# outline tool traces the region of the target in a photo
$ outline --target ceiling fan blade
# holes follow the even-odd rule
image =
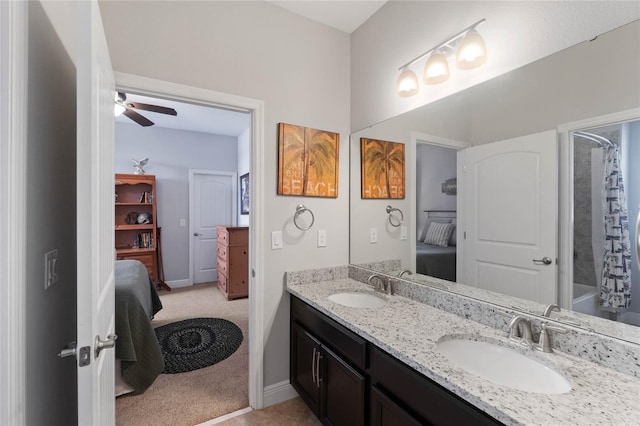
[[[145,127],[154,125],[154,123],[145,117],[136,112],[128,108],[122,113],[126,116],[140,125]]]
[[[133,108],[159,113],[177,116],[177,113],[175,109],[171,108],[148,104],[136,102],[130,102],[126,104]]]

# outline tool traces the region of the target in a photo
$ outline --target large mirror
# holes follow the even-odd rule
[[[629,24],[448,97],[351,134],[350,163],[351,176],[350,263],[395,275],[404,270],[403,278],[539,315],[548,303],[557,303],[563,309],[551,317],[618,338],[640,344],[640,276],[637,253],[640,195],[640,20]],[[607,236],[603,235],[602,166],[606,162],[609,143],[617,146],[618,162],[625,180],[630,250],[628,258],[624,255],[622,270],[630,269],[631,308],[599,309],[602,265],[598,260]],[[405,144],[405,198],[362,198],[361,138]],[[517,274],[515,267],[492,267],[513,254],[518,246],[539,247],[543,231],[553,236],[548,251],[527,252],[529,262],[540,268],[524,267],[525,273]],[[507,151],[506,141],[524,147],[550,145],[551,157],[538,153],[528,160],[529,148],[511,153],[500,161],[493,161]],[[502,248],[493,259],[478,261],[479,253],[490,252],[486,230],[493,229]],[[528,177],[512,178],[507,169],[528,170],[548,181],[537,185]],[[622,284],[608,284],[620,293],[616,303],[625,303]],[[535,203],[518,197],[527,193],[538,193]],[[476,168],[478,157],[485,166],[483,170]],[[588,132],[579,138],[577,130]],[[512,283],[526,283],[519,288]],[[551,165],[537,163],[549,160]],[[531,213],[547,213],[546,217]]]

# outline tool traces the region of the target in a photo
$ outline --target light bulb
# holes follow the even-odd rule
[[[397,84],[397,92],[398,96],[403,97],[409,97],[417,94],[419,89],[418,82],[416,74],[412,71],[406,67],[401,73],[398,79]]]
[[[485,63],[487,55],[485,42],[478,32],[474,28],[468,32],[459,44],[457,48],[456,59],[457,67],[460,69],[473,69]]]
[[[436,52],[429,57],[425,64],[423,79],[425,84],[438,84],[446,81],[449,77],[449,66],[445,55],[440,52]]]

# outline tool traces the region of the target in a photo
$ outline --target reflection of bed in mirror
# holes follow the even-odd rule
[[[454,282],[456,281],[456,234],[455,230],[456,224],[456,211],[450,210],[425,210],[426,219],[416,242],[416,273],[438,278]]]

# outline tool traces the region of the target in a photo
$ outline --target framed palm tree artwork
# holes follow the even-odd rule
[[[405,144],[399,143],[365,138],[361,138],[361,197],[365,199],[405,199]]]
[[[336,198],[338,194],[338,174],[339,134],[332,132],[283,123],[278,124],[278,176],[277,195],[287,195]]]

